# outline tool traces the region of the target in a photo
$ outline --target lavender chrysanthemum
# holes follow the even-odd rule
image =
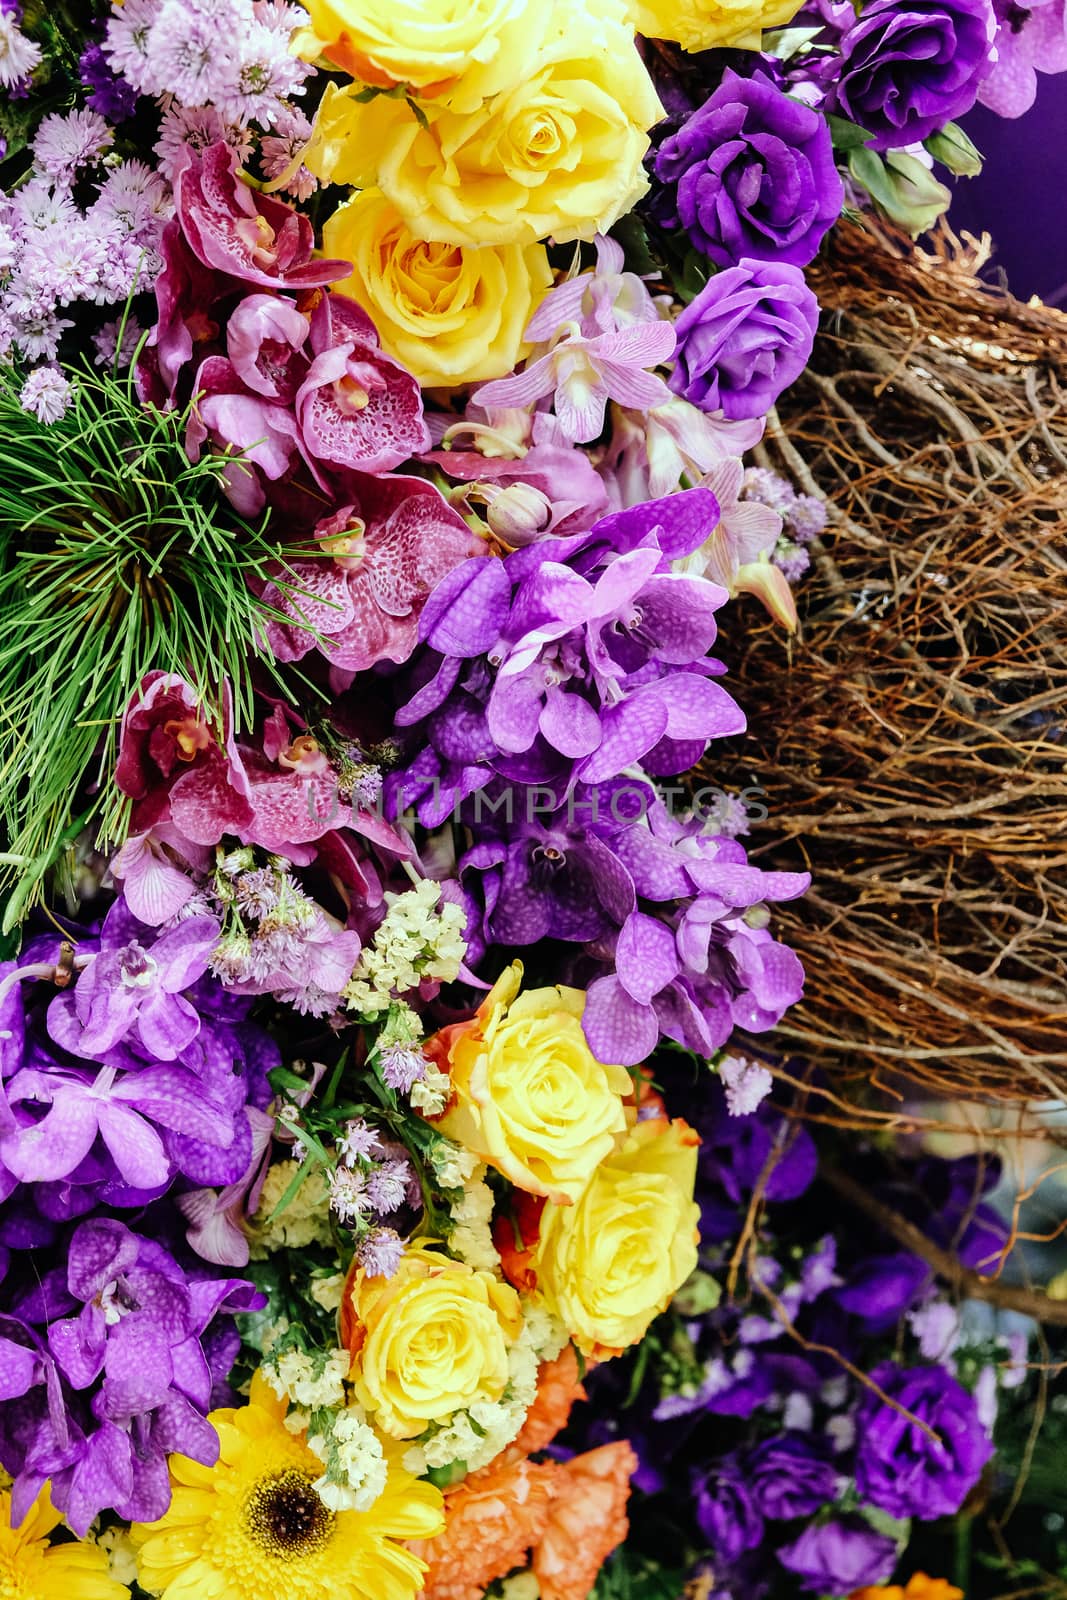
[[[371,1229],[360,1243],[357,1253],[358,1259],[367,1277],[392,1277],[398,1269],[403,1251],[403,1241],[395,1231],[386,1227]]]
[[[50,425],[60,420],[68,410],[73,392],[70,382],[59,368],[51,365],[43,365],[33,371],[22,386],[19,398],[22,408],[36,417],[38,421]]]
[[[104,117],[94,110],[76,109],[65,114],[51,113],[43,119],[33,141],[32,148],[37,168],[58,183],[69,185],[84,166],[97,162],[106,152],[113,141],[113,134]]]

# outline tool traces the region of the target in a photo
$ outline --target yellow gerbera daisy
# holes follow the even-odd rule
[[[62,1518],[53,1506],[45,1484],[20,1527],[11,1526],[11,1493],[0,1492],[0,1600],[129,1600],[129,1588],[109,1576],[107,1553],[94,1543],[68,1542],[50,1545],[47,1538]]]
[[[286,1407],[257,1375],[246,1407],[213,1412],[210,1419],[220,1436],[221,1454],[217,1465],[209,1469],[179,1454],[170,1458],[174,1500],[165,1516],[153,1524],[135,1524],[130,1534],[139,1550],[139,1582],[163,1600],[386,1600],[411,1600],[420,1586],[426,1564],[396,1541],[431,1537],[444,1527],[442,1495],[433,1485],[417,1480],[399,1464],[402,1447],[385,1446],[389,1472],[385,1490],[367,1511],[331,1511],[312,1486],[322,1472],[322,1462],[284,1426]]]

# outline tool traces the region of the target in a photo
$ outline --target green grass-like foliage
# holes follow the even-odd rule
[[[220,496],[224,458],[207,456],[194,466],[182,448],[188,415],[143,407],[130,380],[85,368],[74,374],[75,397],[64,419],[44,426],[19,406],[20,374],[0,370],[0,821],[5,837],[0,863],[0,888],[9,890],[2,927],[11,928],[39,895],[42,877],[67,845],[89,822],[97,824],[101,842],[113,845],[123,836],[127,808],[111,783],[121,715],[145,673],[156,667],[180,673],[194,685],[214,726],[220,721],[220,683],[231,682],[238,727],[252,719],[252,663],[272,660],[261,627],[270,613],[247,587],[247,577],[284,553],[262,531],[240,523]]]

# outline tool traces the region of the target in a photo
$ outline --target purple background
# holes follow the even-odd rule
[[[1023,300],[1033,294],[1067,309],[1067,74],[1039,77],[1038,99],[1030,112],[1017,119],[1001,119],[980,106],[960,121],[985,157],[985,166],[980,178],[959,181],[949,219],[956,230],[991,233],[996,251],[984,276],[996,278],[1004,274],[1012,291]]]

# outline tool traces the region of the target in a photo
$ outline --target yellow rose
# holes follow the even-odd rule
[[[393,1278],[367,1277],[359,1267],[351,1273],[342,1308],[342,1334],[353,1360],[349,1378],[357,1398],[383,1432],[398,1440],[417,1437],[431,1421],[442,1420],[480,1400],[498,1401],[509,1380],[508,1351],[524,1324],[517,1293],[487,1270],[477,1270],[447,1257],[428,1240],[407,1249]]]
[[[406,103],[382,96],[360,103],[354,86],[327,89],[304,161],[320,179],[366,188],[377,184],[417,238],[473,246],[528,243],[551,236],[563,242],[606,231],[648,188],[641,161],[649,145],[647,130],[663,113],[638,52],[622,0],[558,0],[541,50],[527,59],[523,81],[468,113],[430,102],[420,122]]]
[[[410,0],[306,0],[311,25],[298,37],[297,51],[308,60],[324,57],[334,66],[366,84],[387,88],[400,83],[410,85],[427,99],[444,96],[459,110],[474,108],[483,99],[511,86],[524,74],[530,55],[546,29],[552,0]]]
[[[647,37],[677,41],[687,51],[696,52],[719,47],[759,49],[763,29],[780,27],[792,20],[804,0],[629,0],[629,15],[638,31]]]
[[[422,241],[413,236],[388,200],[378,190],[366,189],[342,206],[324,225],[324,250],[329,256],[352,262],[352,277],[334,286],[357,301],[372,316],[384,349],[402,363],[425,386],[451,386],[503,376],[513,370],[523,350],[522,333],[538,301],[553,281],[545,249],[541,244],[488,246],[479,249]]]
[[[615,1149],[627,1127],[622,1100],[633,1088],[625,1067],[601,1064],[588,1047],[581,1024],[585,992],[560,986],[519,993],[523,966],[516,961],[500,978],[470,1023],[448,1027],[429,1043],[430,1052],[450,1074],[454,1096],[436,1127],[496,1168],[518,1188],[566,1206],[579,1198],[600,1162]]]
[[[637,1342],[696,1266],[699,1209],[693,1199],[699,1138],[683,1121],[649,1120],[635,1124],[621,1150],[605,1159],[574,1207],[545,1204],[531,1261],[539,1292],[587,1357],[600,1358],[615,1355]]]

